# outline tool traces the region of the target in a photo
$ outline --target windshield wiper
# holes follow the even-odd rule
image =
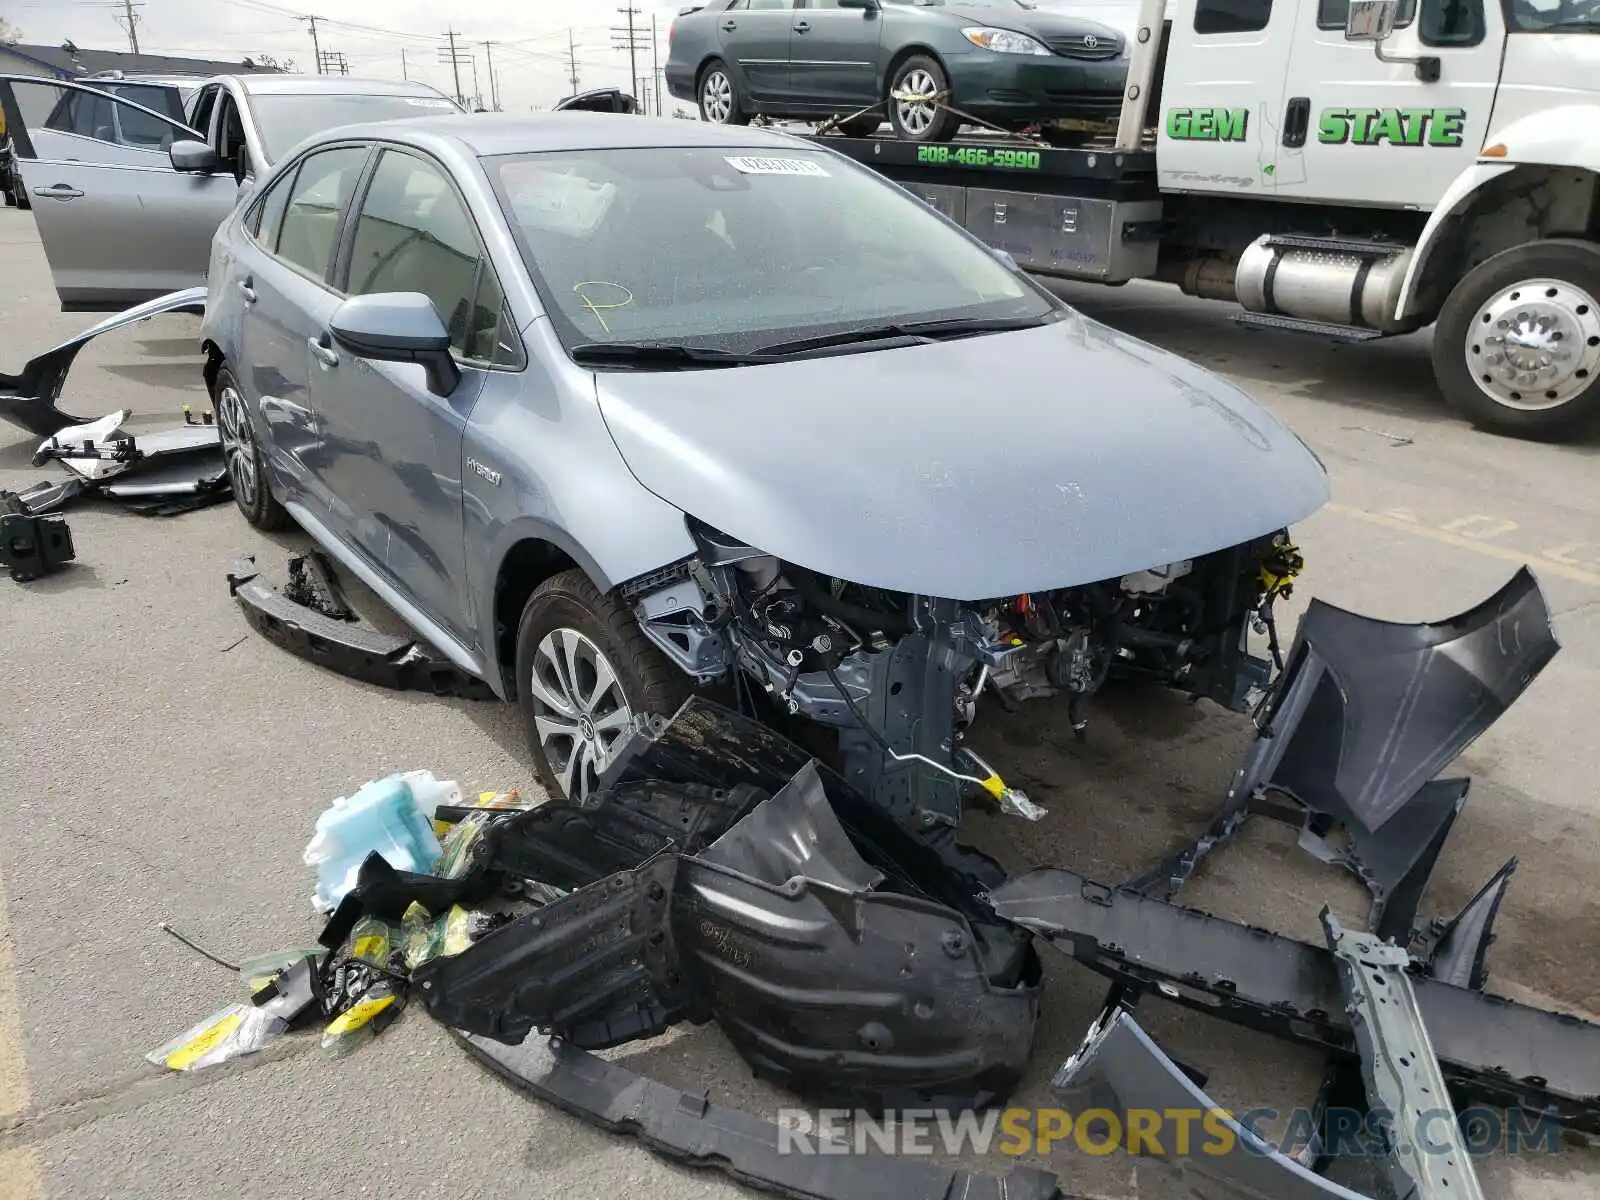
[[[757,348],[756,353],[765,356],[790,356],[817,350],[880,341],[901,340],[918,342],[1034,328],[1048,323],[1045,317],[1018,317],[1014,318],[958,318],[930,321],[904,322],[867,326],[835,333],[765,345]]]
[[[734,367],[773,361],[769,356],[757,354],[742,354],[711,347],[667,343],[625,342],[579,344],[570,349],[572,360],[580,364],[678,368],[715,367]]]

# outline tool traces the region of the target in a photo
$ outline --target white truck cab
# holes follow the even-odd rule
[[[1600,0],[1143,0],[1138,15],[1122,113],[1115,137],[1077,150],[1044,149],[1005,156],[948,147],[885,148],[884,139],[816,138],[900,182],[1034,272],[1114,284],[1141,277],[1166,280],[1193,294],[1240,304],[1244,323],[1360,341],[1435,325],[1434,370],[1447,400],[1480,426],[1523,436],[1554,438],[1600,416]]]

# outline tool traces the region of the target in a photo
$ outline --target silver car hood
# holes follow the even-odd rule
[[[689,514],[776,557],[860,584],[968,601],[1093,582],[1215,551],[1278,530],[1315,512],[1330,496],[1326,473],[1304,442],[1239,389],[1179,358],[1076,315],[1040,328],[909,347],[747,367],[675,372],[597,372],[600,406],[623,458],[644,487]]]

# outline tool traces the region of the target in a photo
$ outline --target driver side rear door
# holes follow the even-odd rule
[[[232,176],[180,173],[172,165],[167,151],[174,140],[205,140],[205,135],[160,112],[82,84],[0,74],[0,105],[4,105],[22,182],[29,194],[37,227],[63,311],[119,311],[170,292],[205,284],[212,237],[236,204],[239,187]],[[117,129],[137,128],[141,135],[137,144],[118,137]]]

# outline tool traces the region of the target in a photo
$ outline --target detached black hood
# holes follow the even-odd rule
[[[1179,358],[1075,315],[1039,328],[911,347],[738,368],[668,372],[601,372],[597,377],[601,409],[624,459],[643,485],[676,507],[767,552],[836,578],[964,601],[1088,583],[1227,548],[1297,522],[1321,507],[1330,494],[1324,469],[1298,437],[1236,387]]]

